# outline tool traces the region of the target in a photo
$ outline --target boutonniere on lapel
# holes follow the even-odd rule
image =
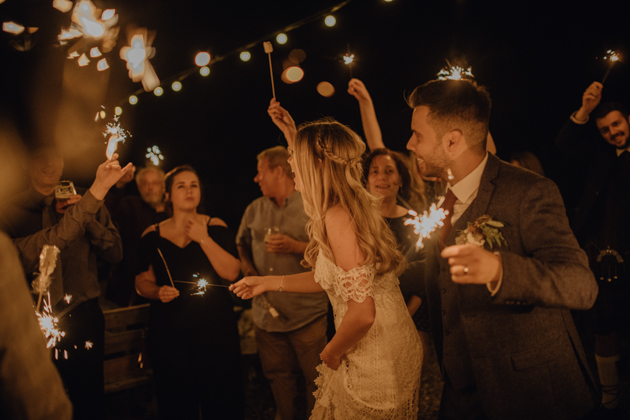
[[[468,222],[468,226],[465,230],[460,230],[456,238],[456,244],[460,245],[467,244],[473,244],[482,247],[487,242],[491,250],[495,244],[499,246],[505,245],[507,248],[507,242],[503,236],[499,229],[506,225],[502,222],[493,219],[492,216],[487,215],[483,215],[473,222]]]

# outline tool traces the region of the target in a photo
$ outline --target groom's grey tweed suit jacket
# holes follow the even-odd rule
[[[502,284],[497,294],[492,297],[485,285],[458,285],[451,281],[448,261],[441,258],[436,240],[429,241],[422,281],[426,290],[436,349],[443,371],[455,388],[476,386],[487,416],[492,419],[575,419],[586,415],[593,406],[593,392],[595,388],[576,329],[569,310],[582,310],[590,308],[596,299],[598,287],[589,267],[585,253],[581,250],[570,228],[561,196],[553,182],[532,172],[508,164],[490,154],[484,171],[476,198],[454,225],[446,241],[446,246],[454,245],[457,233],[482,215],[488,215],[506,224],[500,229],[508,245],[491,249],[499,252],[503,263]]]

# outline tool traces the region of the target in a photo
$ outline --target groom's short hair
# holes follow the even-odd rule
[[[434,129],[439,139],[448,131],[455,129],[460,130],[464,136],[469,149],[485,152],[491,105],[489,93],[485,87],[479,85],[474,81],[465,79],[463,80],[434,80],[416,88],[407,99],[408,104],[413,108],[426,105],[429,109],[428,121]]]

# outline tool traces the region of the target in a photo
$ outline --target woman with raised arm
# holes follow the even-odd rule
[[[362,186],[361,157],[366,147],[357,135],[347,127],[333,120],[327,119],[303,125],[297,132],[285,131],[292,155],[289,161],[295,174],[296,189],[302,192],[305,210],[310,219],[307,226],[310,241],[305,253],[305,264],[313,267],[313,271],[289,276],[248,277],[230,287],[239,296],[247,299],[268,290],[306,293],[326,290],[335,312],[336,333],[320,355],[323,362],[319,367],[318,389],[311,419],[409,419],[417,416],[422,354],[421,344],[399,288],[397,277],[404,267],[404,256],[397,250],[395,238],[381,215],[379,201]],[[281,128],[290,126],[289,115],[273,100],[268,113]]]
[[[204,418],[231,419],[243,419],[243,392],[240,359],[240,345],[233,301],[224,282],[233,281],[239,276],[240,264],[233,234],[222,220],[199,213],[202,188],[198,176],[192,167],[185,165],[174,169],[165,176],[166,205],[171,217],[146,229],[140,243],[138,267],[135,283],[138,294],[152,300],[149,339],[149,352],[154,374],[159,419],[199,419],[200,411]]]

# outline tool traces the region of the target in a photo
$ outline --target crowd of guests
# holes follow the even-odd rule
[[[600,104],[603,86],[596,82],[585,91],[581,107],[569,119],[556,138],[556,148],[576,162],[576,180],[584,179],[583,197],[565,209],[559,189],[545,175],[537,155],[527,151],[512,154],[509,164],[496,158],[496,147],[488,129],[490,99],[486,89],[470,81],[433,81],[419,87],[408,98],[413,114],[407,152],[387,149],[368,90],[360,80],[352,79],[347,90],[359,104],[365,141],[343,124],[327,119],[297,126],[289,112],[273,99],[267,112],[289,144],[259,151],[255,181],[263,194],[246,207],[239,227],[228,227],[224,221],[203,211],[203,183],[192,166],[182,165],[166,173],[157,167],[120,166],[116,156],[100,165],[91,188],[62,199],[54,194],[63,174],[64,159],[55,147],[39,147],[29,155],[30,188],[3,205],[0,227],[11,239],[1,236],[3,281],[16,297],[0,307],[1,326],[0,344],[13,350],[0,349],[1,388],[16,381],[11,393],[3,392],[0,414],[9,418],[104,418],[103,366],[104,322],[98,299],[101,294],[121,307],[151,302],[149,349],[160,419],[243,418],[245,406],[235,296],[251,301],[258,357],[275,399],[276,419],[389,418],[416,418],[423,352],[434,344],[445,382],[439,418],[536,418],[581,419],[601,409],[614,413],[619,401],[619,333],[629,320],[626,302],[630,296],[627,265],[630,255],[630,130],[628,110],[618,104]],[[43,245],[55,245],[61,250],[50,288],[50,304],[66,334],[50,356],[40,336],[26,288],[37,275]],[[409,210],[422,214],[433,204],[449,210],[443,225],[418,248]],[[489,216],[502,238],[493,244],[484,229],[480,246],[466,238],[471,225]],[[579,337],[594,334],[596,370],[592,373]],[[110,265],[105,292],[99,288],[99,262]],[[591,113],[602,139],[588,132]],[[44,381],[51,392],[37,393]],[[26,332],[15,340],[18,327]]]

